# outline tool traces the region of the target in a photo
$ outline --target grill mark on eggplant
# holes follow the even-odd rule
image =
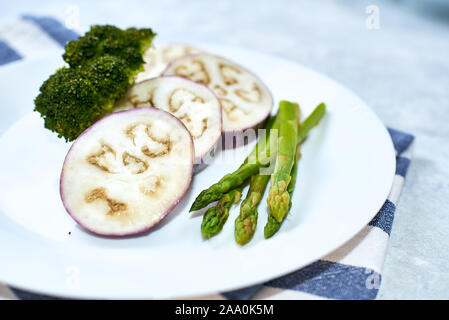
[[[196,60],[192,60],[190,68],[186,65],[181,65],[175,68],[174,73],[175,71],[175,74],[185,78],[191,79],[191,80],[205,85],[209,85],[210,81],[210,77],[202,61]],[[190,70],[192,67],[197,68],[192,71]]]
[[[262,93],[260,88],[255,84],[253,84],[251,91],[246,90],[242,89],[238,89],[234,90],[234,93],[242,99],[247,102],[253,103],[257,103],[261,101],[262,97]],[[252,92],[255,92],[257,96],[256,100],[252,98],[251,95]]]
[[[194,102],[205,103],[204,99],[198,96],[192,92],[186,89],[181,88],[179,89],[175,89],[171,94],[169,98],[169,111],[172,113],[185,124],[191,134],[193,139],[197,139],[201,137],[208,128],[207,123],[208,122],[207,118],[202,119],[202,126],[200,134],[193,134],[192,119],[186,114],[182,114],[182,115],[178,112],[181,107],[187,102]],[[177,98],[177,95],[183,95],[183,96]],[[187,95],[187,96],[184,100],[184,95]]]
[[[213,91],[219,96],[226,96],[228,94],[227,90],[220,86],[220,85],[217,84],[213,86]]]
[[[129,103],[133,105],[133,108],[137,108],[144,105],[147,105],[151,107],[155,107],[155,105],[153,101],[153,92],[150,92],[149,98],[145,100],[140,100],[138,94],[134,94],[129,96],[126,98]]]
[[[143,195],[148,196],[153,196],[151,197],[157,196],[157,191],[159,191],[162,185],[163,179],[162,177],[158,176],[150,176],[147,180],[147,182],[150,181],[152,177],[153,178],[157,180],[150,186],[148,186],[148,182],[147,184],[142,184],[139,186],[139,190]]]
[[[162,55],[161,53],[162,61],[167,64],[174,60],[174,59],[197,52],[198,50],[194,48],[188,47],[184,47],[181,53],[175,53],[174,55],[173,51],[176,51],[171,47],[167,47],[162,49]]]
[[[221,63],[218,64],[218,65],[222,79],[225,85],[230,86],[238,83],[238,81],[236,77],[232,75],[233,73],[240,74],[241,72],[239,69],[233,66]]]
[[[146,171],[149,167],[147,162],[143,160],[136,156],[132,155],[128,152],[124,152],[122,155],[122,161],[124,166],[135,166],[137,170],[131,173],[135,174],[140,174]]]
[[[114,172],[111,169],[105,165],[100,163],[101,158],[105,158],[104,157],[107,153],[111,153],[114,157],[115,158],[116,157],[116,153],[111,147],[106,144],[103,143],[100,150],[96,153],[89,155],[86,159],[88,163],[95,166],[101,170],[110,173]]]
[[[235,103],[228,99],[223,98],[219,98],[219,100],[222,106],[223,111],[226,113],[227,117],[231,120],[237,120],[235,119],[239,118],[234,115],[233,116],[233,112],[237,110],[237,109],[242,111],[245,114],[250,114],[247,111],[237,106]]]
[[[195,135],[192,133],[191,124],[192,121],[190,117],[186,115],[184,115],[180,117],[179,118],[186,126],[191,134],[193,139],[195,140],[200,138],[205,132],[208,128],[208,119],[206,118],[202,119],[202,126],[201,131],[200,133]]]
[[[165,139],[161,139],[155,136],[151,132],[151,124],[144,124],[138,123],[130,126],[126,129],[125,134],[132,140],[134,145],[136,145],[135,140],[136,136],[134,131],[138,125],[145,125],[145,133],[148,138],[157,143],[163,146],[163,150],[156,152],[151,151],[147,145],[142,146],[140,150],[146,156],[152,158],[160,157],[169,154],[172,148],[172,142],[168,137]]]
[[[180,101],[176,101],[177,98],[176,95],[186,94],[189,96],[188,98],[190,102],[194,102],[205,103],[204,99],[196,95],[192,92],[186,89],[180,88],[179,89],[175,89],[171,94],[169,98],[169,111],[175,115],[182,106],[186,103],[185,99],[179,98],[177,99]]]
[[[168,137],[164,140],[154,136],[151,132],[151,125],[147,123],[145,130],[147,136],[154,141],[164,146],[164,150],[157,152],[153,152],[149,150],[148,146],[143,146],[141,149],[142,153],[149,157],[154,158],[166,155],[170,153],[172,147],[172,143],[170,139]]]
[[[85,200],[87,203],[91,203],[97,200],[102,200],[106,202],[109,207],[109,212],[108,210],[107,215],[114,216],[120,215],[122,213],[126,213],[127,208],[127,204],[110,198],[108,196],[105,188],[100,187],[92,190],[88,193],[85,196]]]

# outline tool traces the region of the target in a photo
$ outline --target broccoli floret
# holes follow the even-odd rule
[[[41,113],[45,120],[45,127],[58,133],[58,137],[65,137],[67,141],[73,140],[88,127],[104,115],[104,111],[101,102],[101,100],[92,84],[77,71],[69,68],[63,67],[45,81],[40,89],[41,92],[35,100],[35,110]]]
[[[76,40],[68,42],[65,48],[65,52],[63,56],[64,60],[72,67],[86,64],[92,59],[106,54],[116,56],[123,59],[131,69],[140,69],[144,62],[142,56],[146,49],[148,49],[155,35],[152,30],[147,28],[141,29],[131,28],[124,30],[118,28],[110,25],[100,26],[96,25],[91,27],[90,31]]]
[[[112,112],[114,103],[125,94],[128,88],[133,84],[135,75],[142,70],[144,62],[142,57],[145,50],[151,46],[151,42],[155,34],[149,29],[137,29],[133,28],[122,30],[113,26],[93,26],[89,32],[77,40],[68,43],[63,57],[70,67],[64,67],[60,69],[42,84],[39,95],[35,98],[35,111],[40,112],[45,122],[45,127],[57,133],[59,137],[63,137],[68,141],[74,140],[88,127],[104,116]]]
[[[79,69],[83,71],[83,76],[89,80],[101,98],[105,99],[105,103],[113,103],[125,94],[127,90],[134,80],[133,78],[134,70],[130,69],[122,59],[109,55],[105,55],[91,61],[84,67]]]

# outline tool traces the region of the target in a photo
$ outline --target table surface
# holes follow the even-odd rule
[[[25,13],[54,16],[62,20],[73,18],[73,12],[79,12],[79,30],[84,31],[89,25],[109,23],[123,27],[132,26],[151,26],[163,41],[188,43],[211,42],[243,47],[290,59],[327,75],[351,89],[369,104],[386,125],[416,135],[414,155],[396,213],[383,271],[379,299],[449,299],[449,243],[447,239],[449,227],[449,117],[449,7],[441,1],[373,1],[271,1],[267,0],[247,1],[187,1],[175,0],[153,1],[125,1],[118,3],[111,1],[16,1],[8,1],[0,13],[0,21],[11,20]],[[371,4],[379,9],[379,28],[367,28],[367,20],[373,14],[365,12]],[[22,113],[17,109],[9,118]]]

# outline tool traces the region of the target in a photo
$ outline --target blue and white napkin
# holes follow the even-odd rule
[[[411,145],[414,139],[412,135],[392,129],[388,129],[396,151],[396,175],[388,198],[374,219],[352,239],[335,251],[319,260],[301,269],[280,278],[258,285],[235,291],[200,297],[202,299],[375,299],[381,284],[381,273],[389,236],[393,225],[394,214],[411,158]],[[53,18],[25,15],[20,18],[6,25],[0,26],[0,67],[13,62],[20,63],[20,59],[45,55],[60,52],[66,42],[77,38],[78,34]],[[58,298],[35,294],[0,284],[0,299],[56,299]]]

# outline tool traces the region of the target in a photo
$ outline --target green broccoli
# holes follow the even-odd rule
[[[88,79],[93,86],[95,88],[101,99],[104,99],[105,104],[111,104],[110,107],[113,105],[116,100],[124,95],[128,88],[134,81],[134,70],[129,68],[124,60],[114,56],[108,55],[104,55],[92,60],[83,67],[79,69],[84,78]],[[111,108],[106,107],[107,111]]]
[[[57,133],[59,137],[64,137],[68,142],[76,139],[84,130],[107,114],[112,113],[115,101],[124,95],[128,88],[133,84],[135,75],[143,70],[144,61],[142,56],[146,49],[151,46],[151,42],[155,34],[149,29],[140,29],[130,28],[126,30],[122,30],[113,26],[92,26],[89,32],[75,41],[68,42],[63,57],[69,66],[61,68],[42,84],[39,95],[35,98],[35,111],[39,112],[44,119],[46,128]]]
[[[63,56],[64,60],[72,67],[84,65],[94,58],[105,55],[112,55],[123,59],[131,69],[140,69],[144,62],[142,56],[145,51],[151,46],[151,42],[155,35],[151,29],[141,29],[131,28],[123,30],[111,25],[100,26],[96,25],[91,27],[90,31],[78,39],[67,43],[65,49]]]

